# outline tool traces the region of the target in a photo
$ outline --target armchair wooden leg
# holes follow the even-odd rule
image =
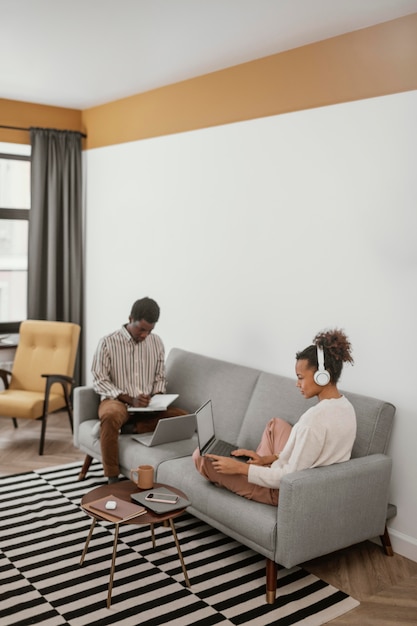
[[[86,455],[83,465],[78,477],[78,480],[84,480],[90,466],[93,459],[90,455]]]
[[[385,526],[384,534],[380,536],[380,537],[384,551],[387,556],[393,556],[394,554],[392,547],[391,542],[388,531],[387,526]]]
[[[276,598],[277,580],[277,564],[273,561],[269,559],[266,559],[266,602],[269,604],[274,604]]]
[[[46,423],[47,415],[43,415],[41,419],[41,431],[39,449],[39,455],[43,455],[45,438],[46,428]]]
[[[66,402],[66,407],[69,419],[71,430],[72,434],[73,432],[73,414],[71,400],[66,386],[64,384],[63,386],[64,394]]]
[[[12,418],[13,423],[14,427],[14,428],[18,428],[17,418],[16,420],[16,418]]]
[[[71,432],[73,433],[73,424],[72,411],[68,410],[69,421],[70,423]]]

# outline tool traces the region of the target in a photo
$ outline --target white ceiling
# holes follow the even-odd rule
[[[105,103],[302,45],[417,12],[417,0],[0,0],[0,98],[81,109]]]

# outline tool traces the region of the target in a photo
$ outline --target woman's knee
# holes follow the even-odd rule
[[[292,425],[280,418],[274,418],[270,427],[274,444],[274,449],[277,445],[278,447],[277,451],[280,451],[285,445],[291,433]]]
[[[290,432],[292,428],[291,424],[285,420],[277,417],[278,418],[272,418],[269,423],[270,428],[274,430],[283,431],[288,431]]]

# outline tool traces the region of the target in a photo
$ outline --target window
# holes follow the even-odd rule
[[[28,237],[30,202],[30,155],[10,153],[4,150],[5,145],[0,144],[0,332],[17,332],[20,321],[27,318],[27,280],[28,258]]]

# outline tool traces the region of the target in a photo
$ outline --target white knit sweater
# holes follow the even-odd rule
[[[250,465],[248,477],[249,482],[271,488],[279,488],[281,479],[284,475],[304,469],[333,464],[349,460],[356,434],[356,418],[354,408],[346,398],[343,396],[337,399],[325,399],[306,411],[292,429],[291,434],[284,449],[280,454],[279,459],[269,467]]]

